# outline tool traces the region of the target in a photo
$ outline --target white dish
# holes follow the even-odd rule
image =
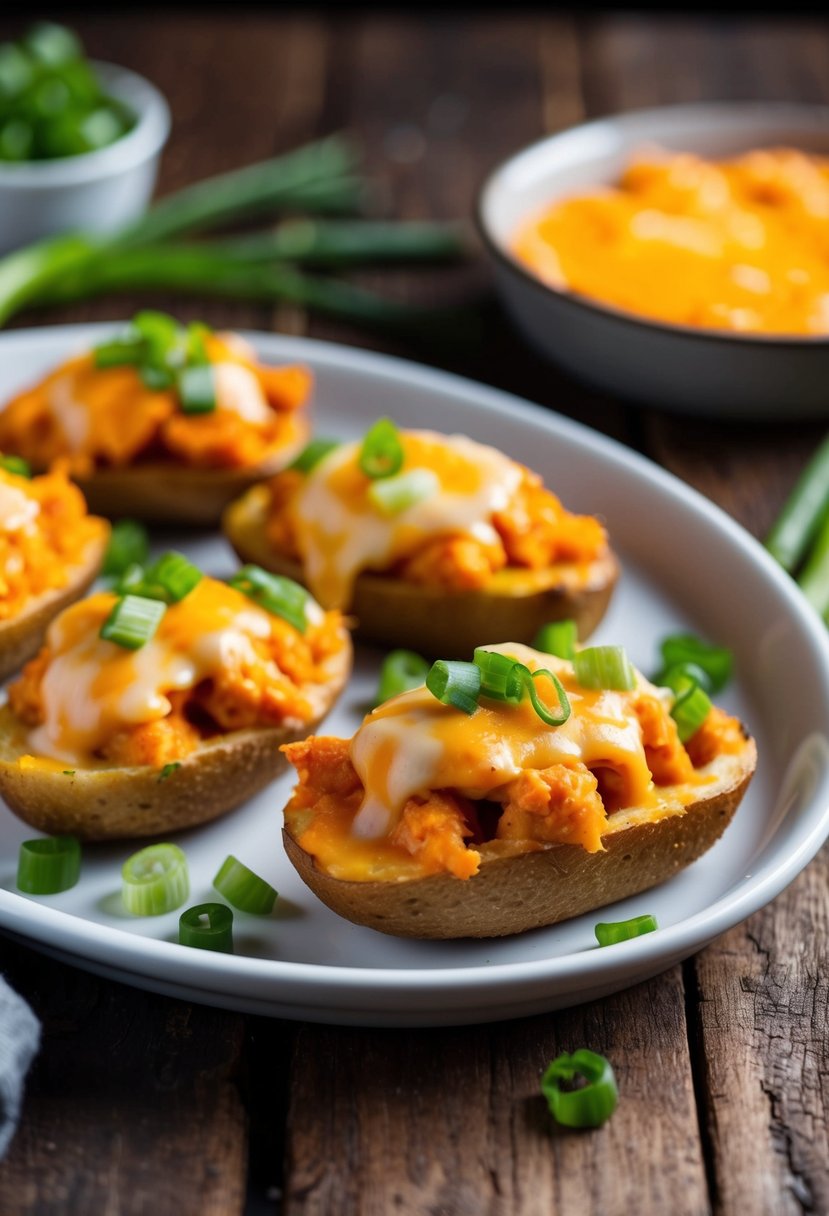
[[[617,115],[587,123],[546,138],[512,155],[493,172],[481,191],[478,209],[479,227],[493,265],[497,288],[517,325],[536,348],[575,375],[611,393],[663,409],[736,418],[819,416],[829,413],[829,397],[823,389],[829,372],[829,337],[755,335],[661,323],[543,283],[510,252],[518,223],[557,197],[616,182],[633,154],[650,145],[717,158],[730,157],[759,147],[792,146],[823,155],[829,154],[829,107],[770,103],[710,103],[659,108]]]
[[[498,941],[420,943],[389,938],[338,919],[305,888],[281,852],[281,809],[292,782],[286,777],[229,818],[179,836],[190,861],[193,903],[211,898],[211,878],[231,851],[274,883],[282,897],[273,918],[236,917],[236,956],[217,955],[176,945],[177,915],[135,920],[119,911],[119,865],[132,847],[87,847],[80,885],[56,897],[32,899],[14,891],[17,846],[33,833],[10,814],[0,814],[0,928],[34,946],[101,974],[175,996],[244,1011],[333,1023],[393,1026],[455,1024],[527,1015],[598,997],[657,973],[696,950],[773,898],[807,864],[829,832],[829,641],[822,625],[792,584],[754,540],[715,507],[669,475],[615,442],[501,392],[395,359],[301,339],[250,334],[265,360],[306,360],[317,373],[316,422],[322,433],[355,436],[381,413],[402,422],[470,433],[538,469],[571,507],[605,515],[624,564],[623,579],[597,639],[624,641],[634,661],[647,672],[656,665],[656,641],[667,632],[688,626],[735,649],[739,678],[721,699],[752,728],[760,750],[759,770],[732,827],[708,855],[669,883],[635,899],[552,928]],[[0,337],[0,401],[74,350],[100,339],[109,327],[79,326],[14,333]],[[350,735],[373,691],[377,655],[365,650],[360,657],[357,676],[324,729]],[[645,911],[656,914],[661,928],[651,935],[602,949],[595,946],[592,924]],[[174,538],[206,568],[220,576],[234,568],[230,549],[220,538]]]

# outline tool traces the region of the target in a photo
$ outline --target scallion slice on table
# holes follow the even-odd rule
[[[74,836],[63,835],[38,838],[23,842],[20,846],[16,882],[18,889],[28,894],[43,895],[58,893],[74,886],[79,880],[81,868],[81,845]]]
[[[374,480],[368,490],[369,501],[384,515],[391,516],[398,515],[421,502],[433,496],[439,488],[439,480],[434,471],[424,468],[418,468],[390,477],[385,477]]]
[[[618,1088],[612,1066],[606,1058],[588,1049],[579,1049],[571,1055],[562,1054],[549,1064],[541,1079],[541,1088],[554,1119],[561,1125],[574,1128],[597,1128],[604,1124],[614,1112],[618,1104]],[[586,1082],[578,1087],[573,1087],[577,1080]]]
[[[245,565],[229,581],[229,585],[240,591],[265,610],[284,619],[303,634],[308,626],[307,607],[311,598],[307,590],[292,580],[266,571],[255,565]]]
[[[631,939],[655,931],[658,927],[656,918],[648,913],[620,922],[600,922],[593,927],[599,946],[605,946]]]
[[[233,855],[228,855],[213,880],[214,887],[238,910],[257,915],[267,915],[273,910],[277,897],[277,891]]]
[[[129,857],[124,863],[122,869],[122,898],[126,910],[134,916],[161,915],[182,906],[189,894],[189,875],[185,854],[177,845],[170,843],[158,843],[146,847]]]
[[[365,435],[358,457],[358,464],[364,475],[373,480],[391,477],[398,473],[403,464],[404,454],[397,426],[389,418],[381,418],[376,421]]]
[[[131,567],[141,567],[146,563],[149,553],[149,543],[146,529],[136,521],[129,519],[118,520],[113,526],[102,569],[103,576],[124,576]]]
[[[224,904],[210,902],[193,906],[185,910],[179,918],[179,943],[186,946],[227,953],[233,953],[233,912]]]
[[[383,661],[381,668],[375,706],[380,705],[394,696],[424,684],[430,665],[428,661],[413,651],[402,649],[398,649],[389,653]]]
[[[425,681],[427,689],[440,701],[470,715],[477,709],[481,686],[481,670],[476,664],[462,661],[438,660],[432,664]]]
[[[576,621],[570,619],[550,622],[541,627],[534,637],[532,644],[533,648],[563,659],[572,660],[576,651],[576,645],[578,638]]]
[[[821,523],[829,509],[829,436],[826,437],[805,468],[766,539],[765,546],[775,559],[790,573],[794,573],[806,556],[817,536]]]
[[[162,601],[128,593],[119,598],[100,630],[101,638],[113,642],[126,649],[135,650],[141,648],[153,637],[166,610],[166,604]]]
[[[322,437],[318,437],[312,440],[287,468],[306,474],[309,473],[332,451],[341,446],[341,441]]]
[[[581,686],[588,689],[604,689],[630,691],[636,687],[636,673],[622,646],[597,646],[583,649],[575,653],[573,660],[574,673]]]

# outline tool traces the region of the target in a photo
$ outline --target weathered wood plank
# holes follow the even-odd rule
[[[367,1031],[304,1027],[297,1037],[288,1120],[287,1169],[284,1216],[317,1216],[336,1211],[339,1216],[385,1216],[389,1213],[445,1213],[454,1216],[530,1216],[662,1214],[702,1214],[709,1210],[687,1054],[681,970],[676,967],[666,976],[609,999],[547,1017],[483,1027],[415,1032]],[[539,1090],[539,1076],[551,1058],[586,1045],[608,1056],[616,1069],[622,1101],[605,1128],[586,1134],[555,1128]]]

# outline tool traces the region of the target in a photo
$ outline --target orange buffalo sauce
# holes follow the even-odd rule
[[[205,739],[233,730],[286,724],[299,727],[317,715],[316,694],[328,682],[327,660],[348,644],[339,613],[325,613],[309,600],[307,629],[302,633],[279,617],[264,611],[239,591],[205,576],[182,601],[168,606],[154,636],[136,651],[100,638],[100,630],[117,600],[113,593],[98,593],[72,606],[57,617],[48,630],[46,646],[9,688],[10,708],[27,731],[27,749],[36,756],[84,767],[105,763],[122,766],[161,765],[184,758]]]
[[[48,592],[64,587],[75,570],[87,560],[90,547],[103,541],[109,531],[105,520],[88,515],[84,498],[61,469],[29,479],[0,469],[0,622],[11,620],[20,615],[31,601]]]
[[[598,188],[586,194],[559,199],[538,214],[528,217],[515,233],[512,252],[543,281],[627,311],[669,323],[750,333],[817,335],[829,333],[829,160],[785,148],[753,151],[734,160],[713,162],[688,154],[641,156],[630,165],[616,187]]]
[[[640,677],[633,691],[591,690],[579,686],[571,663],[515,643],[486,648],[512,656],[534,671],[545,666],[557,674],[570,700],[571,714],[563,725],[551,728],[540,719],[527,698],[516,706],[484,698],[471,716],[438,701],[423,687],[391,699],[367,716],[351,741],[314,737],[283,749],[299,772],[299,783],[285,811],[286,828],[319,867],[334,877],[353,881],[400,880],[444,871],[464,880],[476,873],[484,857],[516,855],[554,844],[571,844],[599,852],[610,816],[634,812],[654,819],[676,813],[699,796],[699,787],[710,781],[680,741],[670,712],[670,696]]]
[[[23,456],[36,468],[45,468],[58,458],[65,460],[72,475],[85,478],[98,469],[119,468],[140,462],[167,461],[200,468],[238,468],[257,464],[279,450],[296,447],[304,440],[308,429],[303,410],[311,390],[311,373],[301,366],[270,367],[259,364],[250,346],[236,335],[209,334],[205,340],[206,354],[215,371],[216,409],[204,414],[184,414],[173,391],[147,389],[134,366],[96,367],[94,353],[80,355],[59,366],[36,385],[15,397],[0,414],[0,449]]]

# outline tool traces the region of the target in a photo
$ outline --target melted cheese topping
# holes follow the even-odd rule
[[[242,671],[250,665],[277,668],[273,662],[264,661],[254,648],[253,640],[270,638],[273,619],[234,588],[205,577],[182,602],[169,606],[153,639],[134,652],[99,637],[100,629],[115,603],[115,595],[103,592],[72,606],[53,622],[46,637],[51,656],[42,684],[44,723],[30,732],[31,750],[62,761],[82,766],[104,743],[120,730],[165,717],[172,710],[168,694],[175,690],[186,690],[229,669]]]
[[[428,468],[437,478],[436,492],[394,516],[383,516],[372,504],[368,494],[372,482],[358,468],[359,442],[341,445],[315,467],[305,480],[292,506],[307,581],[316,598],[326,607],[348,608],[355,579],[362,570],[385,569],[417,550],[428,536],[469,535],[485,543],[497,543],[498,538],[491,521],[494,513],[505,508],[523,477],[520,467],[500,452],[459,435],[445,436],[426,431],[401,432],[404,455],[403,471]]]
[[[528,698],[516,707],[485,699],[471,716],[438,702],[423,686],[394,698],[371,713],[353,738],[349,755],[366,792],[354,821],[353,832],[361,838],[377,838],[391,832],[408,798],[448,787],[472,799],[487,799],[526,769],[542,770],[558,763],[580,761],[589,767],[614,769],[623,783],[623,806],[646,806],[655,800],[654,788],[643,745],[640,724],[629,703],[636,692],[582,689],[575,680],[571,664],[518,644],[499,644],[487,648],[517,658],[533,671],[546,666],[559,677],[570,699],[571,715],[561,727],[549,727],[537,716]],[[543,696],[549,695],[543,684],[539,687]]]
[[[244,421],[254,425],[267,426],[272,419],[272,410],[256,376],[250,369],[240,364],[225,361],[213,364],[214,381],[216,388],[217,409],[235,414]]]
[[[7,533],[13,533],[31,529],[40,512],[40,506],[37,500],[27,495],[23,489],[5,480],[0,480],[0,530]]]
[[[523,222],[514,236],[513,251],[539,278],[557,288],[568,288],[622,309],[668,322],[746,332],[829,334],[829,161],[786,148],[752,152],[732,161],[712,162],[687,154],[639,159],[628,168],[618,186],[558,200]]]

